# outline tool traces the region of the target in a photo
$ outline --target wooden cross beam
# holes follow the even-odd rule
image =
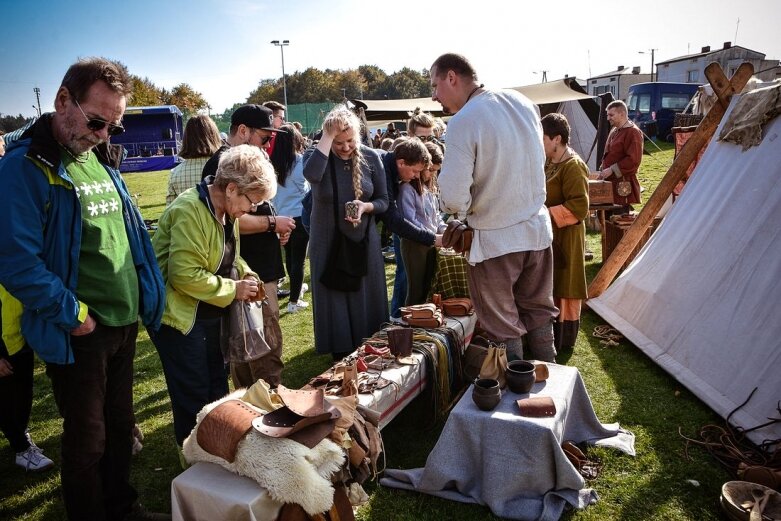
[[[706,67],[705,73],[719,100],[700,123],[682,149],[648,201],[607,259],[603,259],[603,266],[588,287],[589,298],[595,298],[602,294],[615,277],[639,242],[657,214],[673,191],[701,150],[711,139],[728,107],[731,97],[742,90],[755,71],[749,62],[742,63],[730,80],[726,77],[718,63],[713,62]]]

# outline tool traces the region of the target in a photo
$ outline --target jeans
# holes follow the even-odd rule
[[[47,373],[52,383],[54,397],[63,421],[61,460],[61,473],[62,489],[68,518],[74,520],[104,520],[123,519],[131,509],[138,495],[129,482],[132,442],[132,430],[135,424],[133,408],[133,366],[138,324],[117,327],[105,326],[98,323],[94,331],[87,335],[70,337],[75,363],[65,365],[47,363]]]
[[[294,217],[296,227],[292,232],[288,241],[284,247],[285,251],[285,262],[288,275],[290,278],[290,302],[295,302],[299,299],[304,278],[304,266],[309,238],[309,235],[304,228],[301,222],[301,217]]]
[[[26,344],[19,352],[9,356],[4,343],[0,339],[0,359],[4,359],[9,362],[14,374],[0,378],[0,428],[15,453],[23,452],[30,446],[26,433],[32,408],[33,390],[34,353]]]
[[[227,374],[220,346],[221,317],[211,319],[196,319],[192,329],[186,336],[176,329],[163,324],[157,332],[150,332],[150,336],[158,352],[162,365],[171,402],[176,443],[181,446],[196,424],[196,415],[206,405],[228,394]]]
[[[406,273],[402,257],[400,239],[397,234],[393,234],[393,238],[394,252],[396,267],[391,305],[390,316],[393,318],[401,318],[400,308],[405,304],[407,293],[407,280]]]

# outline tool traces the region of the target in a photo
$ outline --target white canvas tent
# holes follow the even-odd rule
[[[593,171],[597,166],[596,148],[594,144],[597,128],[599,105],[575,83],[574,78],[566,78],[545,83],[511,88],[528,97],[535,105],[551,107],[541,113],[558,112],[564,114],[571,126],[570,144]],[[444,116],[441,105],[430,98],[413,98],[397,100],[350,100],[355,104],[363,107],[371,128],[385,127],[391,121],[404,121],[413,110],[417,107],[436,116]],[[595,113],[590,117],[584,110],[580,100],[587,100],[594,105]]]
[[[762,144],[742,152],[741,146],[717,141],[718,130],[683,192],[661,225],[626,271],[599,297],[589,301],[590,307],[719,414],[725,417],[747,399],[756,386],[757,391],[748,403],[732,416],[733,425],[749,428],[768,422],[768,418],[778,418],[777,408],[781,395],[781,218],[781,116],[766,125]],[[777,423],[748,434],[754,443],[781,438],[781,424]]]
[[[570,135],[569,144],[586,163],[591,171],[597,170],[597,148],[595,144],[597,129],[595,125],[586,113],[581,105],[580,101],[565,101],[558,104],[556,111],[564,115],[569,123],[570,127]]]

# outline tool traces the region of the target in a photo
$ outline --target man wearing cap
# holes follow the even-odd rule
[[[239,220],[241,256],[264,283],[267,300],[264,304],[264,332],[266,341],[271,348],[271,352],[259,359],[249,363],[231,363],[231,377],[235,387],[248,387],[261,378],[274,387],[281,383],[282,364],[282,332],[279,325],[278,282],[285,274],[280,249],[286,242],[295,226],[294,218],[276,215],[270,202],[264,202],[251,213],[243,215]],[[202,178],[215,175],[221,154],[233,146],[248,144],[256,146],[265,151],[275,132],[284,132],[274,127],[274,112],[267,107],[255,104],[247,104],[236,109],[231,117],[231,125],[226,145],[220,148],[204,166]]]

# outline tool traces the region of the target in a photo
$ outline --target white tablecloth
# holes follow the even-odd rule
[[[404,365],[390,369],[383,370],[380,376],[394,383],[388,386],[370,393],[359,394],[359,404],[377,414],[379,427],[381,429],[388,425],[410,402],[424,390],[427,384],[426,377],[425,356],[419,353],[413,352],[413,357],[418,364],[412,365]],[[464,317],[446,317],[445,327],[454,330],[459,338],[463,338],[462,348],[471,340],[477,319],[475,314]]]
[[[172,482],[171,489],[172,517],[174,521],[215,521],[219,520],[242,521],[275,521],[283,504],[273,500],[265,489],[256,482],[248,478],[236,475],[212,463],[198,462],[175,478]]]
[[[521,395],[505,390],[501,402],[492,412],[480,411],[473,402],[470,388],[452,411],[435,447],[428,457],[425,468],[406,470],[386,470],[382,485],[421,492],[457,501],[487,505],[497,515],[504,518],[524,520],[557,520],[568,503],[581,509],[597,499],[596,491],[584,488],[586,483],[563,453],[561,443],[567,440],[614,447],[634,456],[634,435],[621,430],[617,424],[606,425],[598,421],[577,368],[550,364],[550,379],[534,385],[530,394]],[[557,410],[555,416],[547,418],[529,418],[520,416],[516,400],[530,396],[552,396]]]

